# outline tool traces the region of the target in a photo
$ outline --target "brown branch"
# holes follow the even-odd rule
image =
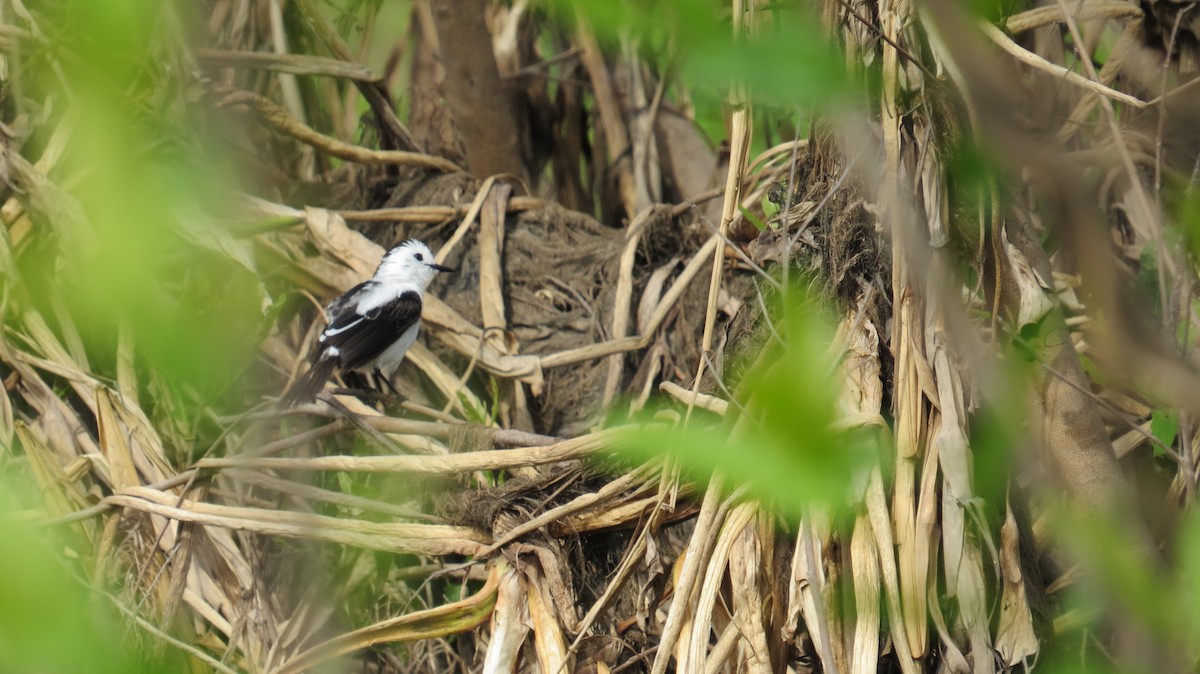
[[[432,223],[466,215],[469,209],[469,204],[454,206],[433,205],[362,210],[341,210],[335,211],[339,216],[348,221],[373,222]],[[507,208],[508,213],[516,213],[554,207],[574,220],[594,220],[590,214],[571,210],[554,203],[535,197],[515,196],[508,199]],[[669,215],[673,218],[679,217],[701,204],[721,196],[724,191],[723,187],[716,187],[696,195],[688,200],[669,206]],[[289,220],[286,224],[294,224]]]
[[[339,216],[348,221],[376,221],[422,223],[437,222],[466,215],[470,207],[465,204],[457,206],[441,206],[437,205],[361,210],[348,210],[336,211]],[[541,209],[547,206],[549,202],[533,197],[511,197],[507,203],[507,212],[512,213]],[[587,215],[579,212],[580,217]]]
[[[211,66],[262,69],[299,75],[311,75],[337,77],[364,82],[377,82],[381,79],[361,64],[308,55],[210,49],[197,49],[194,54],[198,60]]]
[[[366,164],[394,164],[450,172],[462,171],[458,166],[446,159],[416,152],[393,150],[373,150],[346,143],[318,132],[294,119],[284,110],[268,99],[246,91],[235,91],[224,98],[218,105],[247,104],[265,121],[278,131],[330,155],[348,161]]]

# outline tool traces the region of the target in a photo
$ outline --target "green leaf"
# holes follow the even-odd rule
[[[1173,445],[1178,433],[1178,421],[1177,414],[1172,410],[1159,409],[1152,412],[1150,428],[1151,434],[1165,446],[1169,447]],[[1155,457],[1162,456],[1165,452],[1159,445],[1155,444],[1153,450]]]
[[[1181,591],[1174,594],[1173,598],[1180,602],[1179,610],[1169,612],[1177,617],[1182,639],[1187,643],[1200,643],[1200,577],[1200,517],[1193,511],[1181,531],[1179,549],[1180,562],[1178,576]]]
[[[766,229],[766,223],[761,219],[756,216],[750,211],[744,207],[739,206],[739,210],[743,216],[745,218],[755,226],[757,230],[761,232]]]
[[[744,86],[755,101],[789,107],[797,105],[819,107],[833,105],[855,90],[855,78],[847,76],[844,60],[822,32],[817,17],[800,6],[777,4],[761,15],[753,37],[734,36],[730,20],[710,0],[675,0],[671,2],[648,2],[624,0],[552,0],[548,4],[556,21],[573,24],[577,11],[583,15],[601,40],[611,44],[625,34],[637,40],[643,53],[659,53],[659,61],[674,64],[681,79],[695,95],[703,89],[726,91],[734,82]]]
[[[761,204],[764,215],[768,220],[776,215],[781,210],[781,206],[777,205],[766,196],[764,195]]]
[[[189,670],[173,648],[158,654],[138,653],[129,645],[135,641],[121,628],[128,623],[99,592],[87,586],[79,567],[82,560],[65,560],[64,545],[69,550],[74,547],[54,535],[62,531],[34,527],[17,516],[35,497],[27,495],[29,483],[6,474],[0,476],[0,578],[0,672],[90,672],[96,674],[175,672]]]
[[[694,481],[705,482],[717,471],[737,485],[746,485],[752,496],[793,517],[815,503],[835,506],[852,500],[854,490],[862,486],[868,467],[878,461],[881,438],[877,428],[835,430],[838,367],[828,354],[834,333],[815,302],[806,299],[801,291],[793,288],[775,323],[786,344],[776,348],[747,374],[738,388],[747,392],[747,400],[738,402],[752,418],[743,420],[734,433],[723,428],[696,424],[676,430],[652,425],[632,430],[622,438],[620,454],[625,458],[644,462],[666,453],[677,459],[684,473]]]

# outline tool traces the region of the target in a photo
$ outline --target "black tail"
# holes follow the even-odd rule
[[[280,400],[282,408],[290,408],[313,401],[333,374],[339,359],[325,356],[320,358],[311,366],[309,370],[297,379]]]

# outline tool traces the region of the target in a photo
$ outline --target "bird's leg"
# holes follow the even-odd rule
[[[376,388],[381,391],[385,388],[389,391],[394,399],[398,402],[403,400],[403,396],[396,388],[392,382],[390,377],[384,375],[380,368],[376,367],[373,372],[376,379]]]
[[[361,398],[375,399],[379,397],[377,393],[372,389],[372,382],[368,377],[356,371],[349,371],[343,373],[342,377],[347,387],[334,390],[336,393],[352,395]]]
[[[331,392],[336,395],[348,395],[356,397],[365,401],[387,401],[392,399],[392,396],[367,388],[335,387]]]
[[[377,402],[388,403],[394,400],[393,396],[383,391],[380,382],[380,372],[378,367],[369,375],[356,370],[344,372],[342,377],[346,385],[346,388],[334,388],[334,394],[351,395],[369,404],[373,404]]]

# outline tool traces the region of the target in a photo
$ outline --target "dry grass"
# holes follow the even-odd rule
[[[342,15],[319,3],[221,0],[156,13],[154,52],[166,66],[137,80],[138,105],[219,120],[246,179],[217,203],[167,214],[175,246],[249,281],[263,310],[256,354],[235,386],[213,396],[154,368],[152,339],[121,320],[104,336],[80,308],[67,262],[100,234],[89,166],[70,151],[85,144],[74,107],[53,101],[57,85],[20,79],[38,72],[71,84],[71,54],[47,39],[69,15],[53,2],[27,9],[19,0],[4,5],[2,68],[18,75],[4,95],[3,333],[0,339],[0,467],[35,484],[41,503],[21,515],[62,540],[77,571],[94,588],[115,587],[131,634],[180,654],[197,671],[294,673],[304,671],[777,672],[996,671],[1075,654],[1081,632],[1089,655],[1156,671],[1190,669],[1195,644],[1134,614],[1119,590],[1082,612],[1063,597],[1129,563],[1161,590],[1176,581],[1175,551],[1200,478],[1200,380],[1189,348],[1199,333],[1184,219],[1197,179],[1196,38],[1188,3],[1053,3],[982,24],[947,2],[819,2],[822,25],[850,62],[878,68],[878,98],[813,120],[811,134],[753,152],[759,101],[739,83],[730,90],[728,153],[711,151],[689,119],[689,93],[626,33],[608,53],[584,20],[566,31],[523,2],[486,8],[493,50],[439,58],[451,30],[438,2],[414,4],[403,38],[389,32],[382,6],[352,3]],[[798,273],[819,292],[837,327],[821,358],[835,371],[837,430],[884,452],[845,485],[845,503],[809,503],[798,518],[719,468],[701,485],[690,480],[686,446],[635,466],[618,450],[632,423],[603,417],[660,406],[644,427],[712,428],[737,452],[769,418],[772,401],[740,379],[742,369],[769,368],[780,336],[764,295],[790,291]],[[423,334],[397,379],[403,403],[332,391],[320,402],[284,413],[272,404],[312,349],[316,306],[371,274],[388,244],[417,235],[465,271],[426,301]],[[431,92],[479,59],[491,62],[513,109],[451,109]],[[1095,563],[1051,526],[1066,505],[1086,525],[1102,525],[1124,553]],[[733,32],[770,31],[774,15],[759,2],[733,1]],[[963,154],[977,142],[994,160],[988,175],[970,183]],[[494,148],[477,126],[494,113],[518,128]],[[1026,425],[987,436],[991,413]],[[179,28],[189,11],[208,22],[194,33]],[[782,194],[776,216],[763,213],[767,193]],[[64,266],[61,287],[38,270]],[[515,176],[482,170],[518,162]],[[186,299],[189,284],[164,286]]]

